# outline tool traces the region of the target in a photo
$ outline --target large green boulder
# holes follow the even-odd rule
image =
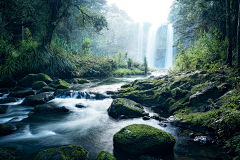
[[[72,81],[72,83],[82,84],[87,83],[89,83],[89,81],[84,79],[78,78],[73,78]]]
[[[96,156],[95,160],[116,160],[116,159],[113,155],[108,152],[104,151],[102,151]]]
[[[154,154],[155,155],[159,155],[167,153],[172,152],[175,144],[175,140],[174,136],[169,133],[166,132],[148,125],[142,124],[134,124],[125,127],[115,134],[113,138],[114,148],[120,152],[127,154],[131,156],[137,157],[141,155],[147,154],[148,155]]]
[[[49,101],[55,98],[54,95],[54,93],[48,92],[44,92],[46,93],[42,93],[35,95],[31,95],[26,97],[27,102],[29,102],[29,104],[35,106],[35,105],[44,104]]]
[[[44,86],[46,87],[42,87],[40,91],[41,92],[46,92],[55,91],[55,89],[49,86]]]
[[[43,81],[37,81],[32,84],[32,89],[37,90],[42,88],[48,85]]]
[[[48,85],[54,88],[61,89],[67,89],[70,85],[70,84],[63,80],[59,79],[50,84]]]
[[[71,145],[67,146],[62,146],[57,148],[53,148],[45,150],[44,150],[40,152],[36,155],[35,160],[87,160],[89,155],[88,151],[81,146],[79,145]]]
[[[4,76],[0,78],[0,88],[2,88],[15,87],[16,83],[16,81],[12,78],[8,76]]]
[[[37,81],[43,81],[48,84],[52,82],[53,80],[47,75],[43,73],[38,73],[40,74],[29,74],[22,79],[18,82],[18,85],[22,87],[32,87],[32,84]]]
[[[143,107],[143,106],[138,103],[135,102],[131,100],[124,98],[116,98],[118,99],[114,99],[111,105],[108,109],[108,114],[113,118],[118,119],[124,116],[131,118],[143,117],[144,116],[148,114],[144,112]]]
[[[25,91],[20,91],[10,92],[9,97],[26,98],[24,97],[31,95],[35,95],[36,93],[36,91],[34,90],[23,90]]]

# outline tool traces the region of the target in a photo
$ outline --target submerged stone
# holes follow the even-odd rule
[[[175,144],[175,140],[174,136],[169,133],[166,132],[148,125],[142,124],[134,124],[125,127],[115,134],[113,138],[114,148],[120,152],[127,154],[131,156],[137,157],[141,155],[148,154],[160,155],[168,153],[173,151],[173,148]]]
[[[114,99],[111,105],[108,109],[108,113],[112,118],[119,119],[122,115],[126,116],[130,118],[134,118],[146,116],[146,114],[143,109],[143,108],[140,104],[128,99],[122,98],[116,98],[118,99]]]
[[[0,114],[5,114],[8,108],[8,106],[0,106]]]
[[[102,151],[96,156],[95,160],[116,160],[116,159],[113,155],[108,152],[104,151]]]
[[[52,148],[45,150],[44,150],[40,152],[36,155],[35,160],[87,160],[89,155],[88,151],[81,146],[79,145],[71,145],[67,146],[63,146],[56,148]]]

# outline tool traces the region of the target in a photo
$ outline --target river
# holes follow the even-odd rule
[[[4,123],[8,122],[17,126],[19,129],[10,135],[0,137],[0,147],[11,147],[16,148],[21,159],[34,159],[35,155],[40,151],[50,148],[65,145],[81,145],[90,152],[91,159],[94,159],[100,151],[107,151],[115,155],[118,159],[123,160],[128,158],[114,151],[113,144],[113,135],[122,128],[128,125],[137,123],[140,124],[147,124],[168,132],[174,135],[176,139],[176,142],[173,154],[161,156],[161,158],[165,160],[177,159],[182,160],[211,160],[217,156],[223,159],[232,159],[223,150],[223,149],[214,144],[210,145],[205,145],[195,142],[188,135],[192,131],[185,129],[180,129],[167,123],[167,127],[161,127],[156,120],[152,119],[145,121],[141,118],[118,120],[120,121],[115,120],[108,116],[107,110],[112,102],[112,98],[96,99],[87,99],[83,96],[80,100],[73,94],[67,97],[65,96],[56,98],[47,103],[51,105],[64,106],[71,111],[68,113],[59,113],[55,112],[51,113],[31,114],[31,113],[34,108],[30,106],[20,105],[23,99],[18,101],[20,102],[4,104],[2,105],[8,105],[7,113],[0,115],[0,123]],[[76,85],[72,86],[71,90],[89,93],[90,92],[97,92],[102,94],[106,94],[106,91],[116,91],[124,84],[140,78],[147,78],[144,76],[130,76],[132,77],[116,78],[112,77],[108,78],[90,79],[90,84]],[[81,103],[86,107],[82,108],[78,108],[74,106],[79,103]],[[146,108],[144,109],[152,115],[154,114],[150,108]],[[195,134],[200,135],[200,133],[196,133]]]

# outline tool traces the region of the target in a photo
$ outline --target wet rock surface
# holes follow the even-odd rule
[[[111,105],[108,109],[108,114],[113,118],[117,119],[121,118],[121,115],[128,116],[126,117],[133,118],[142,117],[146,115],[146,114],[143,109],[143,107],[139,104],[131,100],[123,98],[117,98],[119,99],[114,99]]]
[[[27,100],[29,104],[35,106],[33,105],[44,104],[49,101],[55,98],[54,95],[55,94],[51,92],[47,92],[45,93],[41,93],[37,95],[33,95],[26,97],[26,101]]]
[[[12,124],[8,123],[4,123],[6,124],[0,124],[0,136],[7,135],[11,134],[12,133],[17,130],[17,127]]]
[[[0,99],[0,104],[8,103],[13,102],[17,102],[17,99],[13,97],[6,97],[8,98],[4,98]]]

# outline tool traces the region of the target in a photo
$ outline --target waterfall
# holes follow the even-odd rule
[[[139,62],[143,62],[143,23],[140,23],[139,27],[138,40],[138,60]]]
[[[172,24],[170,24],[168,25],[167,38],[167,44],[166,49],[165,64],[165,68],[168,69],[171,67],[172,67],[173,63],[172,64],[173,58],[173,29]]]
[[[147,55],[148,66],[153,67],[155,66],[154,62],[155,60],[156,44],[156,37],[159,26],[160,25],[153,25],[149,28],[148,37],[147,46],[147,50],[146,57]]]

